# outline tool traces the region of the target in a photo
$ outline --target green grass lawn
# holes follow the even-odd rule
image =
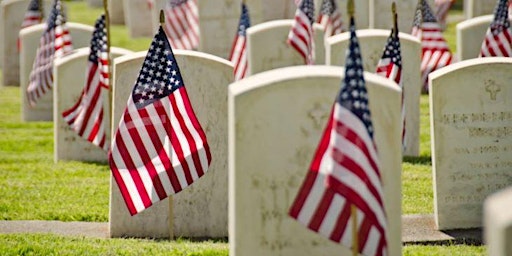
[[[19,87],[0,87],[0,146],[0,220],[51,220],[108,222],[109,177],[111,172],[106,164],[77,162],[53,162],[53,124],[49,122],[21,122],[20,108],[21,100]],[[73,238],[45,234],[15,234],[13,235],[0,235],[0,255],[7,255],[157,255],[228,255],[228,244],[224,241],[195,242],[181,239],[177,241],[133,239],[96,239],[80,237]],[[423,95],[421,99],[421,124],[420,157],[406,157],[402,166],[403,194],[402,206],[404,214],[433,214],[433,200],[430,150],[430,138],[428,96]],[[485,246],[456,245],[438,246],[406,245],[403,249],[404,255],[481,255],[485,253]],[[150,43],[150,38],[131,39],[124,26],[112,26],[112,45],[136,51],[147,50]],[[66,2],[70,21],[92,25],[103,10],[90,8],[83,2]],[[445,33],[451,47],[455,51],[455,25],[450,23]]]

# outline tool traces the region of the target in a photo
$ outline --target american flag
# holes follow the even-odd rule
[[[294,23],[289,33],[287,42],[294,48],[295,48],[304,59],[306,64],[310,65],[314,64],[314,36],[313,32],[314,14],[314,0],[302,0],[296,11],[295,16]]]
[[[392,30],[390,36],[388,37],[386,45],[384,49],[382,57],[379,61],[377,66],[376,73],[381,76],[388,78],[392,80],[398,84],[402,90],[402,103],[401,116],[403,125],[402,134],[402,143],[403,149],[405,149],[406,143],[405,137],[406,133],[406,126],[404,98],[404,87],[402,81],[402,62],[400,41],[398,35],[398,31]]]
[[[446,19],[449,11],[455,1],[453,0],[435,0],[436,14],[435,13],[436,18],[442,27],[444,27],[446,23]]]
[[[31,0],[29,4],[28,8],[25,14],[24,19],[22,23],[21,28],[25,28],[34,25],[41,23],[42,19],[42,9],[41,11],[42,6],[40,6],[40,0]]]
[[[245,77],[247,73],[248,67],[248,63],[246,53],[246,45],[247,39],[246,34],[246,30],[250,25],[250,21],[249,12],[245,3],[242,3],[242,11],[239,22],[237,34],[234,40],[231,51],[229,59],[234,65],[234,72],[235,80],[239,80]]]
[[[115,134],[109,155],[110,167],[129,211],[133,215],[140,212],[168,196],[179,192],[191,184],[207,172],[211,160],[211,156],[206,137],[195,115],[187,94],[183,79],[169,43],[162,27],[160,27],[152,42],[127,104],[125,111]]]
[[[39,98],[53,88],[53,62],[54,58],[60,57],[72,51],[72,46],[71,37],[68,30],[64,13],[63,6],[60,0],[55,0],[51,11],[47,21],[47,30],[42,34],[30,76],[29,84],[27,88],[27,98],[32,106],[36,105]]]
[[[494,19],[490,25],[488,29],[484,40],[481,48],[480,57],[512,57],[512,32],[510,27],[509,12],[508,8],[509,6],[509,0],[499,0],[495,9],[494,14]]]
[[[165,8],[165,16],[166,16],[164,28],[170,44],[173,49],[183,49],[188,50],[197,49],[199,44],[199,38],[200,34],[199,29],[199,21],[197,0],[170,0]]]
[[[353,17],[350,22],[351,41],[347,51],[345,77],[341,85],[341,90],[335,101],[328,123],[318,147],[308,173],[288,214],[313,231],[317,232],[335,242],[340,243],[347,247],[351,247],[353,240],[351,223],[354,217],[351,213],[352,206],[356,207],[358,243],[357,249],[364,255],[387,255],[386,221],[383,199],[383,193],[379,168],[377,151],[373,139],[374,130],[372,124],[369,107],[368,96],[363,75],[363,68],[358,40],[356,36]]]
[[[154,0],[146,0],[147,4],[149,9],[152,9],[154,5]]]
[[[343,27],[343,23],[341,18],[341,14],[338,8],[335,0],[323,0],[319,16],[317,22],[323,26],[325,31],[325,37],[329,37],[340,33],[344,31]]]
[[[107,33],[105,23],[105,16],[101,15],[95,23],[95,29],[92,36],[89,56],[88,61],[88,67],[86,71],[86,83],[78,102],[71,108],[62,113],[64,120],[69,124],[70,128],[78,133],[82,137],[97,146],[106,150],[108,149],[108,144],[106,139],[104,119],[103,99],[108,95],[109,79],[109,59],[107,45]]]
[[[412,35],[416,37],[421,41],[422,47],[422,58],[421,67],[423,86],[424,91],[428,91],[428,74],[431,72],[448,65],[452,62],[452,55],[447,43],[442,34],[441,28],[432,12],[432,11],[426,0],[420,0],[417,7],[413,24]]]

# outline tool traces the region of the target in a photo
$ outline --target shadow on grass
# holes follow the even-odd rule
[[[427,155],[429,156],[420,156],[416,157],[410,156],[405,156],[403,157],[403,161],[404,163],[417,164],[428,165],[432,165],[432,161],[431,156]]]

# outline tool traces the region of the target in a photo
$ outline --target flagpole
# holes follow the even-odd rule
[[[43,0],[38,0],[39,2],[39,9],[41,16],[41,21],[45,20],[44,19],[44,10],[43,6],[44,2]]]
[[[393,17],[393,26],[394,32],[393,32],[395,37],[397,38],[398,36],[398,20],[396,7],[396,3],[394,2],[392,2],[392,6],[391,6]]]
[[[113,94],[112,81],[111,58],[110,49],[111,45],[110,24],[110,20],[108,8],[108,0],[103,0],[104,6],[105,24],[106,32],[106,36],[107,40],[106,41],[107,62],[108,78],[108,82],[107,86],[108,90],[109,105],[110,121],[109,130],[112,132],[113,124]]]

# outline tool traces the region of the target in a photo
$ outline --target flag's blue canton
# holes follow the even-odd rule
[[[107,50],[107,45],[105,21],[105,16],[101,15],[99,19],[97,20],[95,24],[95,28],[91,41],[91,45],[90,49],[89,60],[93,63],[97,63],[98,61],[99,54],[101,54],[101,52],[106,52]]]
[[[243,3],[242,4],[242,13],[240,19],[238,31],[238,35],[241,36],[246,36],[246,29],[250,27],[250,19],[248,10],[247,6]]]
[[[187,0],[171,0],[170,3],[172,7],[175,7],[185,3],[189,1]]]
[[[392,62],[400,68],[402,67],[401,50],[400,43],[398,38],[394,33],[393,31],[391,32],[393,35],[388,38],[387,41],[386,47],[383,54],[382,59],[390,58]]]
[[[349,47],[346,54],[346,64],[345,77],[342,83],[338,99],[337,98],[339,104],[353,113],[364,123],[371,138],[373,138],[373,129],[368,102],[368,96],[365,83],[363,71],[363,66],[358,39],[356,36],[354,20],[355,19],[351,18],[350,27],[351,38]]]
[[[335,0],[327,0],[322,2],[321,10],[320,12],[325,15],[330,16],[333,14],[336,6],[336,3],[333,1]]]
[[[416,10],[413,26],[418,27],[420,27],[423,22],[437,22],[437,20],[432,11],[426,0],[421,0],[417,9]]]
[[[142,108],[161,98],[169,96],[173,91],[183,86],[184,86],[182,77],[180,73],[179,68],[173,54],[172,50],[162,27],[160,27],[158,33],[154,38],[149,49],[138,78],[133,90],[132,95],[133,100],[137,108]]]
[[[58,25],[62,25],[66,22],[66,18],[64,14],[63,7],[60,0],[56,0],[51,11],[47,21],[47,31],[49,31],[53,29]]]
[[[314,22],[314,12],[315,12],[314,8],[314,4],[313,0],[303,0],[300,5],[300,8],[302,11],[308,18],[310,22],[310,24],[313,24]]]
[[[494,19],[490,26],[490,28],[493,34],[496,35],[500,34],[502,31],[510,27],[510,22],[508,16],[508,9],[509,1],[507,0],[500,0],[498,3],[494,12]]]
[[[34,0],[30,1],[28,10],[33,11],[40,11],[39,0]]]

